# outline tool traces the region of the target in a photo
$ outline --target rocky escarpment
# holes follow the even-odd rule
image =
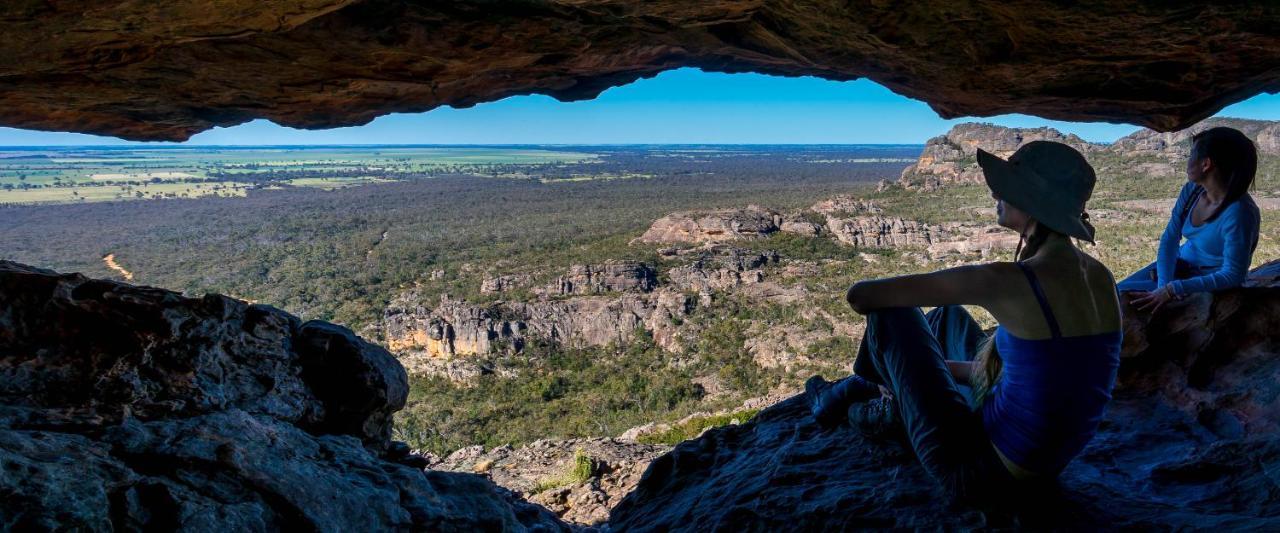
[[[413,373],[445,374],[457,380],[469,379],[487,370],[481,360],[458,363],[458,358],[521,351],[526,343],[536,339],[572,346],[601,346],[629,341],[639,328],[651,333],[658,345],[673,349],[679,344],[675,323],[689,312],[697,302],[684,293],[669,288],[650,293],[613,296],[588,296],[559,300],[543,300],[474,304],[444,297],[434,306],[425,305],[413,290],[404,293],[384,311],[383,331],[389,348],[399,354],[401,362]]]
[[[576,347],[596,347],[631,341],[639,330],[651,336],[660,347],[673,352],[682,348],[681,322],[698,306],[710,303],[713,291],[730,290],[750,284],[766,285],[764,269],[781,261],[777,252],[755,252],[723,245],[710,246],[665,251],[664,258],[680,263],[666,267],[666,278],[660,286],[655,266],[633,261],[619,261],[596,265],[574,265],[548,285],[531,288],[529,300],[473,303],[444,296],[436,302],[425,302],[414,289],[402,293],[386,308],[381,329],[388,346],[411,372],[447,376],[457,381],[465,381],[495,370],[485,356],[519,352],[527,343],[536,341]],[[484,279],[481,292],[505,292],[528,287],[532,278],[527,274],[511,274]]]
[[[656,285],[656,272],[650,265],[633,261],[613,261],[598,265],[572,265],[566,274],[557,278],[546,286],[534,288],[531,292],[539,296],[563,296],[597,294],[616,292],[650,292]],[[531,275],[527,274],[511,274],[487,278],[481,282],[480,293],[503,293],[526,287],[531,280]]]
[[[725,209],[702,212],[689,212],[673,213],[654,222],[647,231],[638,238],[636,242],[647,243],[692,243],[721,242],[747,238],[763,237],[778,231],[783,218],[777,213],[761,206],[752,205],[744,208]]]
[[[982,173],[976,162],[976,152],[980,148],[1003,158],[1010,156],[1022,145],[1033,141],[1042,140],[1064,143],[1086,153],[1103,148],[1102,146],[1086,142],[1073,134],[1065,135],[1054,129],[1046,127],[1034,128],[1009,128],[979,123],[964,123],[956,126],[943,135],[929,139],[917,162],[903,170],[899,181],[901,185],[932,190],[948,183],[982,183]]]
[[[761,206],[690,213],[677,213],[658,219],[635,243],[679,244],[658,250],[659,265],[633,261],[615,261],[594,265],[573,265],[549,283],[536,281],[532,271],[487,276],[480,281],[480,292],[512,298],[479,304],[446,296],[427,302],[415,288],[403,292],[387,306],[379,329],[385,341],[411,373],[441,375],[463,383],[488,372],[500,372],[489,356],[521,352],[530,341],[547,342],[576,347],[597,347],[630,341],[642,330],[662,348],[678,353],[691,333],[681,325],[697,307],[711,305],[717,292],[736,294],[749,299],[792,306],[812,298],[805,287],[769,281],[766,272],[776,268],[783,274],[794,266],[776,252],[734,247],[729,241],[759,240],[786,233],[831,240],[857,248],[906,251],[922,261],[941,259],[962,261],[987,257],[1016,246],[1017,236],[995,226],[969,223],[930,224],[886,215],[877,204],[849,196],[838,196],[818,202],[806,210],[783,214]],[[747,346],[761,366],[790,368],[804,359],[798,354],[825,336],[802,328],[769,329],[772,325],[760,324]],[[831,316],[812,316],[830,324],[842,323]],[[869,263],[879,259],[864,255]]]
[[[1205,529],[1271,529],[1280,527],[1280,499],[1272,473],[1280,461],[1280,411],[1277,407],[1280,342],[1276,321],[1280,314],[1280,264],[1273,262],[1251,273],[1248,287],[1211,295],[1203,293],[1172,304],[1153,316],[1126,309],[1126,337],[1120,380],[1097,436],[1052,487],[1028,488],[1005,506],[987,509],[941,505],[942,497],[903,442],[866,439],[850,428],[823,430],[814,424],[800,396],[766,410],[746,424],[715,429],[655,460],[632,493],[613,511],[611,527],[635,532],[674,529],[759,530],[837,530],[862,528]]]
[[[591,99],[605,89],[685,65],[716,71],[818,76],[841,81],[867,76],[900,94],[925,101],[944,117],[1029,113],[1055,119],[1132,122],[1167,131],[1184,127],[1252,94],[1280,91],[1279,7],[1272,3],[1157,3],[1129,1],[1081,4],[1044,0],[969,3],[960,11],[946,0],[903,3],[818,0],[720,0],[705,2],[616,0],[499,2],[406,2],[391,0],[200,1],[132,2],[114,0],[9,3],[0,26],[0,123],[8,126],[117,135],[136,139],[180,140],[202,130],[264,118],[286,126],[314,128],[362,124],[383,113],[424,111],[443,105],[462,107],[522,94],[545,94],[564,100]]]
[[[1238,129],[1255,141],[1260,154],[1280,155],[1280,121],[1254,120],[1216,117],[1207,119],[1185,129],[1171,132],[1159,132],[1147,129],[1142,129],[1117,140],[1109,147],[1110,151],[1127,156],[1149,155],[1179,160],[1184,160],[1190,153],[1190,140],[1192,136],[1207,129],[1222,126]]]
[[[985,257],[995,251],[1016,245],[1017,238],[997,226],[968,223],[930,224],[897,216],[884,215],[882,208],[873,202],[846,195],[841,195],[817,202],[807,210],[783,214],[760,206],[693,213],[676,213],[656,220],[637,242],[716,245],[731,241],[766,237],[780,232],[810,237],[827,236],[845,245],[870,249],[921,249],[933,258],[957,254],[976,254]],[[742,279],[738,273],[731,273],[729,285],[737,285]],[[675,268],[671,274],[673,280],[688,278]]]
[[[319,530],[564,530],[566,526],[544,510],[528,504],[476,475],[421,471],[426,461],[389,439],[392,413],[403,407],[408,390],[405,372],[390,354],[336,325],[315,321],[303,323],[283,311],[215,295],[189,299],[173,292],[52,272],[0,260],[0,480],[6,529]]]
[[[1237,128],[1254,140],[1261,155],[1280,155],[1280,121],[1271,121],[1225,118],[1210,118],[1185,129],[1172,132],[1159,132],[1148,129],[1141,129],[1108,145],[1088,143],[1073,135],[1066,135],[1047,127],[1029,129],[1005,127],[979,123],[958,124],[945,134],[928,140],[918,161],[904,169],[896,184],[910,189],[931,190],[950,184],[982,183],[982,173],[976,161],[976,149],[981,148],[1005,159],[1022,145],[1035,140],[1046,140],[1065,143],[1079,149],[1101,174],[1127,172],[1140,175],[1165,176],[1179,175],[1183,170],[1190,148],[1189,140],[1196,133],[1217,126]]]

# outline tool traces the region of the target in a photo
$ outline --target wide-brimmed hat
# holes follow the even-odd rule
[[[1047,141],[1033,141],[1019,148],[1007,161],[981,149],[977,149],[977,160],[983,171],[987,185],[1002,200],[1025,212],[1042,224],[1054,230],[1093,243],[1095,230],[1087,221],[1084,204],[1090,197],[1096,181],[1095,172],[1079,151],[1062,143]]]

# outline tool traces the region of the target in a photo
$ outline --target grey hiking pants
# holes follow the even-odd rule
[[[910,444],[924,468],[953,497],[968,501],[986,500],[1011,484],[1013,479],[993,448],[984,428],[981,415],[971,404],[967,388],[956,383],[945,361],[971,361],[985,335],[969,313],[960,305],[937,307],[926,314],[915,308],[897,308],[874,311],[866,315],[867,325],[854,367],[855,374],[888,388],[892,393]]]

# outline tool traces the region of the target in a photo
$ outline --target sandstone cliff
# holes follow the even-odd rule
[[[392,413],[403,407],[408,390],[405,372],[390,354],[336,325],[315,321],[303,323],[285,312],[216,295],[188,299],[174,292],[51,272],[0,260],[0,488],[4,493],[4,527],[19,530],[436,530],[568,530],[556,517],[475,475],[420,470],[425,461],[389,439]]]
[[[956,126],[943,135],[928,140],[918,161],[904,169],[899,180],[899,185],[931,190],[950,183],[982,183],[982,174],[976,160],[977,149],[981,148],[1003,158],[1010,156],[1022,145],[1037,140],[1060,142],[1071,146],[1084,153],[1102,149],[1102,146],[1086,142],[1073,134],[1065,135],[1054,129],[1046,127],[1026,129],[1022,128],[1009,128],[982,123],[965,123]]]
[[[640,329],[650,332],[660,346],[670,349],[679,347],[678,333],[675,323],[691,310],[697,302],[681,292],[671,289],[661,289],[649,293],[612,296],[584,296],[558,300],[536,300],[525,302],[499,302],[491,304],[473,304],[443,297],[434,307],[427,307],[412,290],[402,295],[384,311],[383,331],[389,348],[400,355],[401,362],[412,372],[444,374],[458,380],[465,380],[485,370],[481,360],[474,360],[467,364],[450,364],[450,359],[521,350],[526,343],[536,338],[569,346],[601,346],[628,341]]]

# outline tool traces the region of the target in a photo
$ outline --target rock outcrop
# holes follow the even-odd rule
[[[1261,154],[1280,155],[1280,121],[1273,121],[1227,118],[1210,118],[1184,129],[1171,132],[1160,132],[1148,129],[1141,129],[1117,140],[1108,147],[1108,151],[1129,157],[1146,155],[1166,158],[1184,162],[1190,151],[1190,140],[1193,135],[1210,128],[1221,126],[1231,127],[1239,130],[1255,141]]]
[[[848,245],[867,248],[881,248],[924,247],[946,238],[944,231],[940,226],[925,224],[917,221],[903,219],[899,217],[873,216],[859,216],[850,218],[828,217],[827,222],[827,232],[840,242]]]
[[[1010,156],[1022,145],[1033,141],[1042,140],[1058,142],[1069,145],[1084,153],[1102,149],[1101,145],[1088,143],[1073,134],[1065,135],[1054,129],[1046,127],[1034,128],[1010,128],[982,123],[966,123],[955,126],[945,134],[928,140],[917,162],[903,170],[898,183],[902,186],[930,190],[952,183],[983,183],[982,171],[977,165],[976,154],[978,147],[1005,159]]]
[[[0,464],[5,526],[17,530],[83,529],[246,530],[565,530],[567,526],[545,511],[475,475],[421,471],[423,460],[389,439],[392,413],[404,406],[408,388],[405,372],[390,354],[336,325],[315,321],[303,323],[285,312],[216,295],[190,299],[169,291],[67,275],[0,260]]]
[[[667,274],[670,286],[678,290],[704,293],[716,290],[727,290],[741,285],[761,282],[765,280],[764,267],[780,263],[780,256],[775,251],[755,252],[743,249],[721,246],[689,250],[684,256],[695,255],[694,259],[686,264],[670,268]]]
[[[498,302],[490,304],[474,304],[445,297],[433,308],[425,307],[413,291],[403,294],[384,311],[383,332],[390,349],[400,355],[400,360],[410,371],[439,373],[444,368],[449,375],[464,377],[476,373],[440,364],[449,359],[521,350],[528,341],[536,339],[572,346],[599,346],[630,340],[638,328],[651,333],[658,345],[674,350],[680,345],[675,322],[692,310],[696,303],[683,293],[667,288],[648,293],[626,293],[616,296],[584,296],[558,300],[538,300],[526,302]]]
[[[1126,339],[1119,384],[1096,437],[1053,486],[1027,489],[1007,506],[989,509],[940,505],[943,498],[902,441],[867,440],[850,428],[823,430],[814,424],[800,396],[766,410],[746,424],[715,429],[655,460],[632,493],[613,511],[610,527],[630,531],[677,529],[760,530],[838,530],[868,528],[1197,529],[1272,529],[1280,526],[1280,499],[1272,474],[1280,458],[1280,414],[1275,377],[1280,371],[1280,336],[1276,335],[1280,304],[1280,263],[1273,262],[1251,273],[1248,288],[1198,295],[1172,304],[1153,316],[1126,309]]]
[[[597,265],[572,265],[566,275],[558,277],[553,283],[537,292],[543,295],[558,296],[600,294],[611,292],[648,292],[654,289],[657,282],[656,271],[650,266],[640,262],[628,261],[618,261]]]
[[[593,98],[603,90],[678,67],[848,80],[866,76],[905,96],[923,100],[944,117],[1029,113],[1054,119],[1131,122],[1167,131],[1184,127],[1252,94],[1280,91],[1279,7],[1271,3],[1144,3],[1131,1],[1076,5],[1049,0],[967,3],[960,16],[951,1],[933,0],[905,3],[773,0],[720,0],[708,2],[610,0],[473,3],[378,0],[304,0],[265,3],[251,0],[138,2],[74,0],[10,3],[0,23],[0,124],[25,128],[105,134],[148,140],[182,140],[199,131],[265,118],[286,126],[309,128],[358,125],[390,112],[420,112],[444,105],[463,107],[520,94],[546,94],[565,101]]]
[[[692,243],[696,244],[725,242],[739,239],[763,237],[778,231],[783,219],[777,212],[758,206],[753,205],[745,208],[725,209],[703,212],[690,212],[674,213],[655,221],[647,231],[637,239],[639,243]]]
[[[1093,163],[1101,176],[1121,171],[1142,175],[1159,176],[1180,175],[1184,170],[1185,161],[1190,151],[1189,139],[1196,133],[1217,126],[1226,126],[1238,129],[1254,140],[1262,155],[1280,155],[1280,121],[1273,121],[1227,118],[1210,118],[1185,129],[1169,132],[1141,129],[1108,145],[1087,143],[1073,135],[1064,135],[1051,128],[1022,129],[975,123],[959,124],[943,135],[929,140],[917,162],[903,170],[897,185],[911,189],[932,190],[951,184],[983,183],[982,173],[976,161],[976,149],[981,148],[1006,159],[1021,145],[1034,140],[1047,140],[1065,143],[1078,149]],[[1111,161],[1102,161],[1102,157],[1112,157]]]

